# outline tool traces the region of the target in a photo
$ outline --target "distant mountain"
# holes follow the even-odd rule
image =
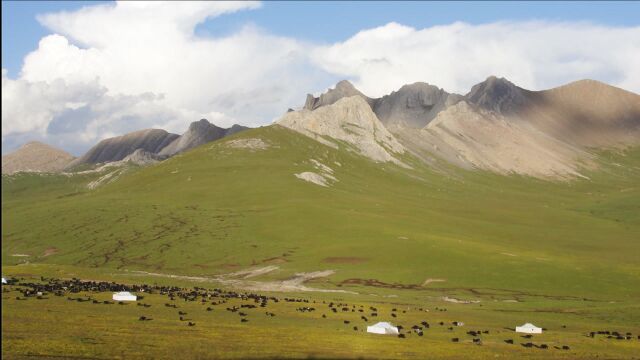
[[[11,174],[17,172],[58,172],[63,170],[67,164],[73,160],[73,156],[64,151],[40,142],[34,141],[25,144],[15,151],[6,155],[2,156],[2,174]]]
[[[593,148],[617,147],[640,144],[640,96],[636,94],[595,81],[585,80],[545,91],[530,91],[516,86],[504,78],[490,77],[483,82],[474,86],[462,102],[443,111],[417,135],[402,131],[396,134],[400,138],[412,138],[412,149],[425,152],[464,167],[477,168],[502,173],[516,173],[545,178],[566,178],[581,176],[582,169],[595,166]]]
[[[182,135],[178,137],[160,151],[158,154],[162,156],[171,156],[181,152],[183,152],[208,142],[213,141],[238,132],[248,129],[246,126],[234,125],[228,129],[217,127],[205,119],[201,119],[199,121],[191,123],[187,131]]]
[[[215,126],[205,119],[191,123],[187,131],[181,135],[173,134],[161,129],[146,129],[103,140],[93,147],[81,157],[68,164],[67,169],[72,169],[83,164],[94,164],[124,161],[142,164],[149,164],[188,150],[208,142],[248,129],[246,126],[234,125],[227,129]]]
[[[527,93],[528,104],[518,115],[544,133],[573,145],[586,148],[615,147],[640,144],[640,95],[600,82],[592,80],[581,80],[548,90]]]
[[[472,87],[466,95],[450,94],[435,86],[424,83],[406,85],[388,95],[375,99],[367,97],[344,80],[318,98],[308,97],[304,110],[316,112],[346,97],[360,98],[369,105],[377,118],[402,146],[421,159],[434,166],[441,160],[467,169],[481,169],[503,174],[515,173],[544,178],[566,178],[582,176],[581,169],[595,166],[593,148],[614,147],[640,144],[640,96],[636,94],[592,80],[584,80],[549,90],[533,91],[521,88],[504,78],[492,76]],[[325,124],[291,127],[307,134],[318,134],[331,137],[327,128],[350,127],[355,115],[343,115],[338,123],[327,120]],[[359,114],[362,109],[343,109],[344,114]],[[290,111],[283,119],[293,117]],[[373,139],[361,134],[361,138]]]
[[[406,126],[416,128],[424,127],[441,111],[447,107],[459,101],[464,97],[457,94],[450,94],[438,87],[422,82],[406,85],[388,95],[378,98],[370,98],[355,88],[350,82],[343,80],[336,84],[335,89],[330,89],[325,93],[316,98],[309,94],[304,107],[307,110],[314,110],[324,106],[330,105],[345,97],[358,96],[364,99],[370,106],[380,121],[387,126]]]
[[[494,76],[490,76],[484,81],[473,86],[468,94],[465,95],[464,99],[471,104],[473,104],[480,108],[502,114],[512,114],[522,110],[528,101],[527,95],[531,92],[520,88],[504,78],[498,78]]]
[[[423,82],[420,82],[409,85],[405,85],[398,90],[375,100],[373,110],[380,120],[387,126],[403,126],[415,128],[421,128],[427,125],[439,112],[460,101],[463,97],[457,94],[451,94],[438,87]]]
[[[89,150],[86,154],[70,163],[68,169],[83,164],[94,164],[108,162],[120,161],[137,150],[141,149],[151,153],[157,153],[169,144],[179,136],[160,129],[146,129],[103,140]]]
[[[378,162],[392,162],[403,165],[396,155],[404,153],[405,149],[382,124],[373,112],[369,104],[360,95],[343,98],[332,104],[323,106],[312,111],[305,109],[293,112],[287,112],[276,124],[290,128],[315,139],[320,142],[338,149],[340,143],[346,143],[353,147],[362,155]]]
[[[304,107],[307,110],[314,110],[318,108],[332,104],[345,97],[358,96],[362,98],[372,107],[374,100],[366,96],[358,90],[347,80],[342,80],[336,84],[335,88],[329,90],[317,98],[310,94],[308,94]]]

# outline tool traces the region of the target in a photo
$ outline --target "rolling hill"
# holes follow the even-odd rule
[[[120,356],[124,353],[148,357],[248,358],[272,354],[277,357],[394,358],[496,358],[634,358],[639,342],[586,334],[604,329],[637,336],[640,319],[640,149],[635,138],[637,95],[596,83],[581,82],[542,92],[530,92],[495,77],[465,96],[445,95],[435,88],[416,84],[385,98],[385,121],[375,112],[377,100],[357,95],[324,97],[319,106],[288,112],[274,125],[239,132],[180,152],[167,159],[139,148],[120,160],[73,172],[2,174],[2,276],[15,276],[19,282],[77,278],[132,284],[165,284],[185,295],[215,286],[246,294],[207,303],[204,296],[185,301],[162,293],[144,292],[144,306],[109,305],[110,293],[69,291],[58,295],[23,298],[23,285],[8,285],[3,305],[3,356]],[[375,318],[363,319],[359,310],[375,308],[379,318],[405,327],[406,338],[368,336],[362,328]],[[246,307],[241,321],[230,309],[255,303],[246,293],[281,298],[266,309]],[[530,321],[546,329],[532,340],[515,335],[511,326]],[[410,326],[426,320],[434,326],[417,336]],[[351,305],[336,313],[328,312],[327,303]],[[177,306],[195,326],[186,325],[171,306]],[[333,95],[353,90],[343,83]],[[113,337],[117,342],[98,342],[91,339]],[[319,311],[302,311],[298,301]],[[464,327],[450,326],[452,321],[464,321]],[[469,329],[484,329],[471,338]],[[168,343],[167,333],[180,339]],[[264,309],[278,314],[265,317]],[[155,321],[140,321],[142,315]]]
[[[502,289],[506,291],[621,299],[640,295],[638,256],[640,158],[638,150],[601,153],[601,168],[588,175],[590,179],[559,183],[518,176],[503,176],[481,171],[467,171],[451,167],[449,176],[434,171],[415,158],[403,159],[411,168],[401,167],[389,162],[377,163],[342,147],[336,149],[278,125],[247,131],[195,149],[146,168],[140,168],[90,192],[84,185],[97,175],[43,177],[33,174],[3,176],[3,264],[18,264],[26,259],[11,254],[28,254],[28,261],[79,266],[148,271],[173,274],[212,275],[239,269],[277,264],[279,278],[302,271],[337,270],[322,286],[350,288],[374,278],[380,289],[419,286],[428,278],[446,279],[436,287],[460,291],[467,289]],[[303,172],[322,173],[328,167],[337,181],[325,188],[294,176]]]
[[[58,172],[65,168],[74,158],[72,155],[64,151],[40,142],[30,142],[25,144],[14,152],[2,156],[2,174],[10,174],[22,171],[31,172]]]

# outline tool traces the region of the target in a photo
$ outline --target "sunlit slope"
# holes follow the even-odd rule
[[[527,178],[451,169],[448,175],[432,171],[407,157],[412,169],[372,162],[346,149],[333,149],[285,128],[274,126],[251,130],[205,145],[154,166],[135,171],[92,191],[54,177],[38,178],[36,174],[20,178],[3,177],[2,226],[2,257],[4,265],[27,261],[150,271],[162,273],[210,275],[255,266],[277,265],[282,270],[271,276],[285,277],[295,272],[333,269],[338,272],[317,286],[334,287],[349,278],[351,284],[366,279],[409,287],[421,285],[427,279],[444,279],[426,286],[441,288],[508,289],[538,294],[604,298],[640,297],[640,150],[602,154],[600,170],[587,174],[591,179],[568,182],[548,182]],[[311,158],[331,168],[337,181],[325,188],[293,176],[306,171],[320,172]],[[259,139],[269,145],[266,149],[230,147],[228,142],[241,139]],[[28,258],[11,255],[28,254]]]

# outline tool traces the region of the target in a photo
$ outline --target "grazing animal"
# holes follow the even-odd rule
[[[249,320],[245,318],[241,318],[241,323],[248,322]]]
[[[392,313],[391,316],[395,318],[397,317],[395,313]]]
[[[405,335],[403,334],[398,334],[398,337],[401,338],[405,338]]]
[[[354,326],[353,329],[354,331],[358,331],[358,327],[356,326]]]
[[[196,324],[192,322],[188,322],[188,326],[195,326]]]
[[[345,320],[344,319],[344,324],[349,324],[350,322],[351,321]]]
[[[451,341],[454,342],[459,342],[459,338],[452,338]]]
[[[562,348],[564,350],[570,350],[570,347],[566,345],[563,345]]]
[[[511,339],[504,340],[504,342],[508,344],[512,344],[515,342]]]

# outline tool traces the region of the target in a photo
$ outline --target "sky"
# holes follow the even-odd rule
[[[319,94],[345,78],[366,94],[376,98],[413,82],[423,81],[462,94],[490,75],[503,76],[525,89],[542,90],[588,77],[640,93],[640,2],[232,2],[126,2],[2,1],[2,154],[8,153],[28,141],[39,140],[79,155],[100,140],[144,128],[160,128],[182,134],[191,122],[204,117],[224,128],[235,123],[251,126],[269,125],[288,109],[301,107],[307,93]]]

